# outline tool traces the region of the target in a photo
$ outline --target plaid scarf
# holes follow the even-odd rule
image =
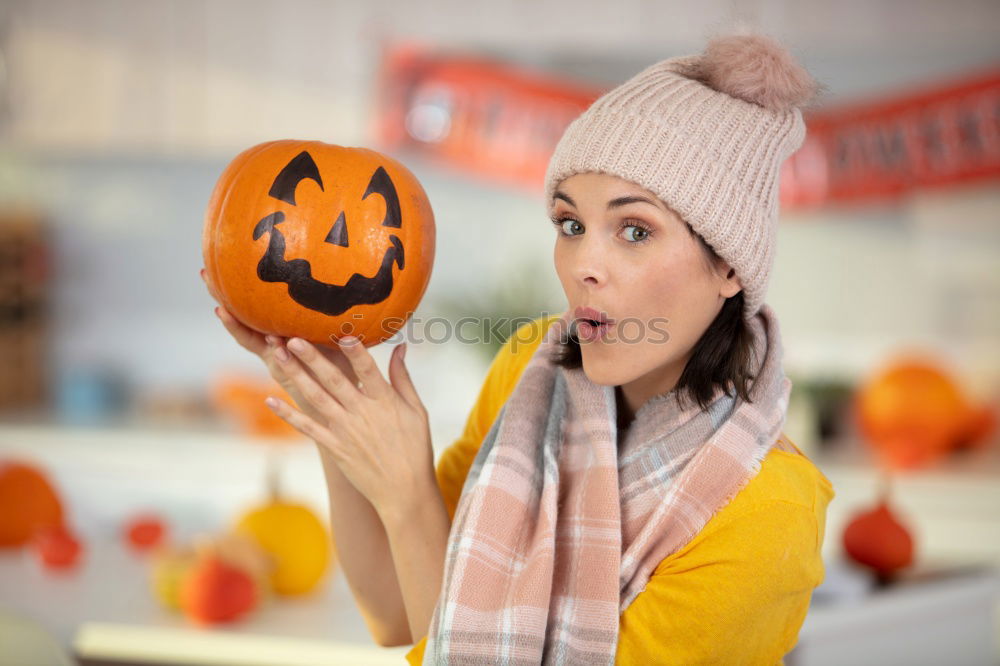
[[[580,369],[568,370],[554,365],[549,358],[560,336],[568,332],[572,314],[568,311],[552,324],[481,445],[466,480],[448,540],[442,588],[428,634],[423,664],[613,664],[621,614],[645,587],[657,564],[683,546],[760,471],[760,463],[779,437],[785,420],[791,384],[783,372],[780,334],[774,312],[765,304],[749,323],[754,334],[754,378],[749,403],[718,389],[705,411],[672,391],[653,398],[641,407],[623,440],[619,442],[615,388],[593,384]]]

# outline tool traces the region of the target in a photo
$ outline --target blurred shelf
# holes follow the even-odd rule
[[[1000,476],[1000,441],[995,436],[992,440],[975,449],[955,453],[926,468],[894,474],[895,478],[905,481],[918,480],[949,479],[959,475],[967,479],[996,481]],[[829,441],[823,445],[817,453],[810,457],[824,470],[853,469],[870,471],[873,475],[877,474],[876,459],[865,444],[859,438],[851,436]]]
[[[316,446],[307,440],[275,442],[221,430],[142,427],[139,423],[82,427],[38,423],[16,425],[0,423],[0,456],[34,462],[45,470],[63,497],[69,521],[86,537],[98,539],[113,538],[128,515],[140,510],[153,510],[165,518],[179,539],[189,539],[200,533],[215,532],[234,521],[243,511],[265,500],[268,460],[274,456],[280,464],[282,483],[289,497],[309,506],[325,521],[329,514],[325,479]]]
[[[918,561],[1000,564],[1000,447],[996,440],[979,449],[957,453],[928,468],[892,474],[890,502],[899,519],[912,528]],[[872,507],[877,499],[881,474],[870,452],[857,440],[846,439],[827,446],[811,458],[832,483],[836,494],[828,509],[824,554],[828,559],[840,553],[840,535],[855,512]]]

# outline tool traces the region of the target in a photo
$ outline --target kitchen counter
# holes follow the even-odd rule
[[[322,664],[401,664],[407,648],[381,648],[371,640],[344,578],[337,570],[315,594],[303,599],[276,599],[268,602],[237,623],[202,629],[189,623],[185,617],[161,606],[153,597],[148,583],[149,567],[144,557],[134,554],[120,543],[90,540],[84,560],[78,571],[55,574],[44,571],[26,551],[0,552],[0,607],[47,629],[63,647],[85,663],[129,662],[178,664],[183,663],[245,665],[284,664],[290,666]]]
[[[134,511],[151,508],[165,517],[178,541],[200,534],[220,532],[248,507],[263,501],[268,457],[277,456],[281,464],[283,486],[288,496],[311,506],[322,519],[327,519],[325,484],[317,453],[311,443],[273,445],[228,433],[132,428],[64,428],[53,425],[0,425],[0,456],[42,464],[61,494],[72,526],[82,534],[86,550],[78,570],[60,575],[45,572],[26,550],[0,550],[0,609],[13,621],[27,622],[51,636],[66,652],[75,653],[83,663],[181,663],[303,666],[317,664],[401,664],[408,648],[381,648],[373,642],[339,568],[334,567],[317,593],[303,599],[276,599],[235,624],[202,630],[159,604],[150,592],[148,561],[126,549],[118,534],[123,520]]]
[[[24,552],[0,555],[0,605],[35,620],[67,647],[100,663],[113,663],[114,657],[138,659],[150,650],[173,663],[253,664],[402,663],[407,648],[380,648],[373,643],[340,572],[336,570],[319,595],[306,600],[277,602],[235,626],[210,630],[197,629],[157,605],[148,588],[145,564],[121,547],[117,534],[124,517],[139,509],[155,509],[165,516],[179,539],[218,531],[249,506],[262,501],[268,457],[278,456],[285,490],[326,518],[326,488],[318,455],[312,443],[271,445],[230,433],[141,427],[93,428],[0,424],[0,456],[28,459],[45,466],[65,500],[71,522],[84,534],[89,550],[84,568],[75,577],[47,577]],[[995,583],[1000,554],[1000,447],[993,446],[925,470],[895,477],[893,502],[900,516],[914,531],[920,570],[943,571],[958,565],[993,565],[978,579],[944,574],[892,594],[869,594],[850,603],[835,603],[841,532],[854,511],[870,505],[876,496],[879,476],[866,449],[856,442],[846,441],[810,456],[833,484],[837,494],[829,508],[824,553],[829,577],[816,595],[800,637],[795,665],[828,663],[849,637],[858,645],[866,645],[865,626],[933,626],[941,623],[940,613],[920,600],[958,599],[956,608],[975,609],[993,627],[994,655],[1000,633]]]

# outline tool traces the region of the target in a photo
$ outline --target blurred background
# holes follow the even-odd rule
[[[827,575],[788,663],[999,663],[1000,456],[995,426],[1000,387],[1000,5],[994,1],[652,1],[425,2],[6,0],[0,10],[0,464],[0,520],[10,522],[0,554],[0,606],[17,663],[173,663],[402,663],[404,648],[377,648],[364,627],[332,555],[291,592],[259,581],[272,597],[231,619],[200,623],[174,587],[207,553],[240,551],[245,562],[280,520],[266,514],[284,497],[322,538],[327,513],[325,485],[316,449],[270,421],[261,401],[269,389],[261,363],[228,337],[199,276],[204,212],[216,180],[236,153],[262,141],[292,138],[374,148],[401,160],[423,184],[435,211],[436,263],[417,314],[423,317],[533,317],[566,307],[550,258],[554,237],[541,195],[544,167],[563,129],[593,98],[661,58],[700,51],[709,36],[739,27],[763,31],[783,41],[826,90],[807,117],[808,141],[784,166],[777,259],[767,298],[781,322],[793,395],[786,432],[835,485],[823,546]],[[499,341],[474,345],[452,340],[411,344],[406,361],[429,411],[438,454],[459,435]],[[61,516],[52,534],[28,537],[29,516]],[[259,537],[236,547],[228,538],[241,531]],[[371,349],[384,369],[391,346]]]

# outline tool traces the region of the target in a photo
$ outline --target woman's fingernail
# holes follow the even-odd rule
[[[278,401],[273,397],[268,396],[265,400],[265,404],[272,409],[277,409],[279,405]]]
[[[266,335],[265,340],[269,346],[273,347],[276,346],[277,342],[276,338],[274,336],[270,335]]]
[[[213,311],[214,311],[215,315],[221,319],[221,311],[220,307],[216,306]]]
[[[404,342],[400,345],[401,349],[399,355],[401,361],[404,360],[407,348],[407,344],[408,343]]]
[[[288,361],[290,359],[290,355],[288,353],[285,349],[281,347],[276,347],[275,354],[279,361],[284,362]]]
[[[306,352],[306,344],[302,339],[294,338],[289,340],[287,344],[288,347],[297,352]]]
[[[339,339],[339,344],[342,346],[352,346],[358,343],[358,338],[351,336],[345,336]]]

